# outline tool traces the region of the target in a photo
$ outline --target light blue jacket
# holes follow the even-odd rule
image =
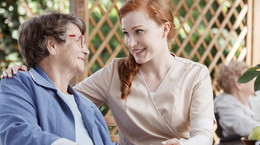
[[[65,138],[76,141],[74,119],[73,114],[68,106],[61,97],[61,95],[46,74],[37,64],[34,68],[31,68],[29,72],[20,72],[12,77],[4,79],[0,82],[0,145],[51,145],[56,140],[60,138]],[[97,107],[92,102],[82,95],[74,90],[71,86],[68,86],[68,91],[74,96],[80,112],[81,112],[84,123],[95,145],[110,145],[112,144],[106,124],[102,115]]]

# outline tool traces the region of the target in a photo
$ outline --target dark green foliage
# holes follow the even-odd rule
[[[239,78],[238,83],[246,83],[250,81],[255,78],[256,78],[255,82],[254,83],[254,89],[255,91],[260,90],[260,65],[257,65],[257,66],[249,68],[243,75]]]
[[[18,49],[17,40],[12,36],[18,28],[20,24],[19,20],[19,16],[23,16],[18,13],[18,0],[9,0],[7,1],[1,1],[0,4],[0,51],[0,72],[2,75],[2,72],[8,65],[14,61],[21,61],[21,57],[19,53],[18,54]]]
[[[69,9],[68,4],[68,0],[27,0],[23,1],[23,6],[21,0],[1,0],[0,3],[0,75],[9,65],[16,64],[24,64],[21,56],[18,49],[17,38],[18,31],[17,31],[21,23],[22,22],[28,18],[27,14],[29,13],[33,15],[37,15],[41,14],[49,9],[56,10],[68,13]],[[57,2],[63,6],[62,9],[58,6]],[[28,5],[27,9],[24,8],[24,5]]]

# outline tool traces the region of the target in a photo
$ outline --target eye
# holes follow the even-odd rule
[[[128,32],[124,32],[122,33],[126,36],[128,36]]]
[[[76,41],[79,42],[81,41],[81,38],[79,37],[77,37]]]
[[[135,30],[136,32],[136,34],[142,34],[143,32],[143,30],[139,29]]]

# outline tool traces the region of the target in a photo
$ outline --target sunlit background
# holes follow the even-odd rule
[[[18,35],[17,30],[19,26],[22,22],[28,18],[33,16],[38,15],[49,9],[56,10],[66,13],[69,13],[69,0],[1,0],[0,5],[0,69],[0,73],[5,70],[7,66],[14,64],[23,64],[22,59],[18,51],[17,39]]]

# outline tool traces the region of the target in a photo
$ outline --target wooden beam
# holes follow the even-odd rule
[[[85,22],[86,26],[85,41],[88,42],[88,37],[87,37],[89,34],[89,28],[88,7],[88,0],[70,0],[70,13],[75,14],[81,18]],[[77,75],[70,81],[70,84],[73,86],[77,83],[81,81],[88,76],[88,72],[89,66],[88,57],[86,57],[85,60],[85,65],[84,72]],[[85,45],[88,46],[88,44]]]
[[[253,3],[253,32],[251,33],[253,33],[252,37],[253,35],[252,54],[252,65],[255,66],[256,64],[260,64],[260,26],[259,28],[260,24],[260,10],[259,12],[260,6],[260,1],[258,0],[254,0]]]
[[[249,8],[248,7],[247,18],[247,24],[246,24],[248,28],[248,31],[246,41],[246,52],[247,50],[246,54],[247,52],[246,57],[246,63],[250,65],[251,67],[252,63],[252,51],[253,45],[252,47],[253,41],[253,32],[252,34],[253,30],[253,1],[255,0],[248,0],[247,3],[247,4]]]

